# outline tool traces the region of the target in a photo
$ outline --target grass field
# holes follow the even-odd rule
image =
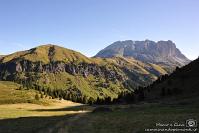
[[[34,97],[37,92],[28,90],[18,90],[19,85],[12,83],[4,82],[0,82],[0,133],[144,133],[145,129],[157,128],[156,123],[160,123],[164,124],[169,123],[175,124],[173,123],[185,124],[185,120],[192,119],[199,120],[199,106],[197,97],[186,98],[180,98],[181,100],[175,98],[156,103],[145,103],[122,105],[106,105],[90,106],[63,100],[52,99],[44,98],[36,101]],[[100,107],[109,108],[109,111],[102,111],[94,112],[92,111]],[[162,128],[164,127],[157,127]]]
[[[68,106],[60,108],[38,108],[34,107],[34,109],[30,110],[27,108],[20,111],[15,115],[21,116],[20,113],[24,114],[24,117],[8,119],[7,116],[0,120],[0,129],[1,133],[144,133],[144,130],[148,128],[157,128],[155,123],[178,123],[185,124],[185,120],[192,119],[199,120],[199,104],[185,105],[179,105],[181,104],[173,105],[168,105],[145,103],[134,105],[105,105],[113,110],[109,112],[95,112],[97,113],[90,112],[97,106],[90,106],[80,105]],[[6,108],[7,112],[11,113],[12,108]],[[26,115],[28,111],[29,115]],[[3,108],[0,106],[1,110]],[[1,112],[1,116],[3,115]]]

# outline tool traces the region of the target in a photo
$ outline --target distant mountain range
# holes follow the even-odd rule
[[[189,63],[190,61],[189,59],[184,56],[172,41],[160,41],[156,42],[148,40],[142,41],[136,41],[128,40],[126,41],[119,41],[115,42],[102,50],[98,53],[97,53],[95,57],[97,57],[108,58],[117,56],[126,57],[132,57],[136,59],[144,62],[148,62],[158,64],[163,64],[171,66],[183,66]]]
[[[146,41],[135,41],[137,42],[130,41],[118,42],[114,43],[103,50],[96,55],[96,58],[89,58],[78,52],[54,45],[50,44],[44,45],[38,47],[4,56],[0,60],[0,80],[14,81],[21,84],[29,89],[34,89],[42,91],[53,97],[57,97],[85,103],[92,99],[94,101],[98,99],[103,99],[108,97],[112,99],[117,97],[121,92],[131,92],[139,86],[145,86],[153,82],[160,76],[172,72],[175,68],[175,66],[181,66],[187,64],[189,61],[175,46],[171,41],[165,42],[161,41],[157,43],[148,40]],[[100,58],[105,57],[107,58]]]

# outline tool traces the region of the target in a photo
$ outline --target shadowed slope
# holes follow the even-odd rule
[[[189,102],[190,104],[193,100],[198,101],[199,89],[199,59],[196,59],[189,64],[181,68],[176,69],[171,75],[165,77],[165,76],[161,78],[157,81],[155,82],[151,85],[149,87],[151,91],[151,92],[146,95],[149,99],[154,98],[168,98],[169,101],[176,102],[176,99],[182,101],[184,101],[182,100]]]

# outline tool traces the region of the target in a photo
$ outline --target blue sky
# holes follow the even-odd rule
[[[94,56],[97,52],[113,42],[120,40],[143,40],[148,39],[156,41],[161,40],[171,40],[175,42],[177,46],[188,58],[193,59],[197,58],[199,55],[199,0],[0,0],[0,54],[7,54],[20,50],[24,50],[43,44],[51,43],[60,45],[80,52],[88,56]]]

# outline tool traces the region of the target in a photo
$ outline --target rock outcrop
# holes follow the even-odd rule
[[[12,62],[4,63],[0,64],[0,68],[1,72],[5,72],[5,71],[9,72],[10,76],[12,76],[8,78],[10,79],[15,77],[13,76],[17,73],[57,73],[64,72],[68,73],[72,75],[81,75],[86,78],[89,75],[98,76],[98,77],[100,76],[112,81],[117,80],[123,81],[125,80],[122,75],[118,74],[117,71],[113,70],[107,70],[104,66],[100,66],[96,64],[79,63],[79,64],[68,63],[60,62],[52,62],[48,64],[43,64],[40,62],[33,62],[25,60],[23,60],[19,62]],[[1,78],[4,76],[3,74],[0,78]]]

